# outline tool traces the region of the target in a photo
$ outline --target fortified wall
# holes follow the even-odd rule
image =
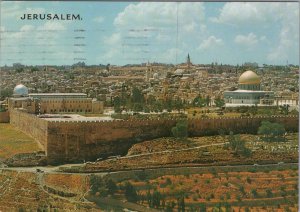
[[[175,119],[135,120],[92,121],[77,121],[73,120],[53,121],[47,121],[30,114],[25,113],[14,109],[11,113],[11,124],[17,127],[37,140],[44,145],[49,164],[71,162],[81,162],[84,160],[94,160],[97,158],[112,155],[126,154],[128,150],[133,144],[147,140],[171,135],[171,130],[176,124],[179,121]],[[298,131],[298,116],[279,116],[265,117],[264,116],[251,118],[220,118],[188,119],[188,130],[190,136],[195,136],[212,135],[222,133],[228,133],[232,131],[235,133],[256,133],[262,121],[266,120],[284,124],[287,131]]]
[[[48,122],[48,146],[47,151],[49,160],[54,161],[73,161],[95,159],[112,155],[126,154],[128,149],[134,144],[140,142],[150,139],[167,136],[170,136],[171,128],[176,125],[177,120],[160,120],[138,120],[124,121],[120,120],[108,121],[86,122],[85,121],[73,122]]]
[[[45,120],[39,118],[32,114],[18,110],[19,109],[11,109],[10,112],[10,124],[17,128],[26,134],[32,137],[36,140],[43,146],[45,151],[47,148],[47,140],[48,126],[48,122]]]
[[[188,123],[189,125],[189,136],[195,136],[214,135],[222,133],[229,134],[231,130],[234,134],[240,133],[247,133],[256,134],[260,125],[262,121],[267,121],[279,123],[284,124],[286,131],[290,132],[294,132],[298,131],[298,124],[299,120],[298,116],[257,116],[255,117],[235,117],[229,118],[225,117],[219,118],[192,119],[189,119]]]
[[[9,111],[1,111],[0,114],[0,123],[9,123]]]
[[[54,122],[52,121],[48,123],[48,160],[52,162],[94,160],[100,157],[105,157],[111,155],[119,155],[126,154],[129,148],[134,144],[146,140],[167,136],[171,136],[171,130],[179,120],[171,119],[157,119],[155,120],[122,120],[89,122],[83,121],[66,121]],[[281,116],[265,117],[264,116],[252,118],[225,118],[203,119],[188,119],[188,126],[189,136],[195,136],[212,135],[219,134],[222,130],[224,134],[232,131],[235,133],[256,133],[262,121],[266,120],[284,124],[287,131],[293,132],[298,130],[298,116]]]

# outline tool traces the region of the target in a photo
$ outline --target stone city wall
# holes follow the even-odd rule
[[[298,131],[298,124],[299,120],[298,116],[260,116],[256,117],[235,117],[229,118],[225,117],[219,118],[193,119],[189,119],[189,136],[195,136],[214,135],[222,133],[229,134],[231,130],[234,133],[249,133],[256,134],[260,125],[262,121],[268,121],[272,122],[281,123],[285,126],[285,128],[289,133],[289,131],[293,132]]]
[[[3,111],[1,112],[0,113],[0,123],[9,123],[10,118],[9,115],[9,111]]]
[[[126,154],[127,150],[134,144],[142,141],[171,135],[171,130],[176,124],[178,120],[166,119],[158,120],[132,120],[96,121],[92,122],[80,121],[60,121],[48,123],[48,154],[49,162],[56,162],[67,161],[71,162],[87,160],[93,160],[97,158],[112,155]],[[232,131],[235,133],[256,133],[262,121],[267,120],[284,124],[287,131],[298,131],[298,116],[281,116],[265,117],[264,116],[252,118],[236,118],[188,119],[188,130],[190,136],[194,136],[213,135],[223,133],[228,133]]]
[[[94,160],[100,157],[104,157],[112,155],[121,155],[126,154],[128,150],[133,144],[147,140],[162,137],[171,136],[171,130],[179,120],[173,119],[139,120],[124,120],[102,121],[47,121],[30,114],[15,110],[10,111],[10,123],[15,126],[25,133],[30,135],[44,145],[49,164],[71,162],[82,162],[85,160]],[[298,132],[298,116],[279,116],[265,117],[264,116],[252,118],[226,118],[224,117],[220,118],[188,119],[188,126],[189,136],[194,136],[213,135],[223,133],[228,133],[232,131],[235,133],[256,133],[262,121],[265,120],[284,124],[287,131]]]
[[[76,122],[72,121],[60,122],[48,122],[48,145],[47,149],[49,162],[76,161],[91,160],[112,155],[126,154],[128,149],[134,144],[148,139],[152,139],[166,136],[170,136],[171,132],[170,129],[177,124],[177,120],[137,120],[123,121],[119,120],[111,121],[102,121],[88,122],[82,121]]]
[[[17,128],[28,135],[32,137],[41,144],[45,148],[43,149],[47,149],[47,140],[48,122],[35,116],[35,115],[24,112],[17,109],[11,109],[10,112],[10,124]]]

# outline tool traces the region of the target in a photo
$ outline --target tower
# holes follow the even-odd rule
[[[186,64],[187,62],[187,67],[190,68],[191,64],[189,53],[188,52],[187,60]]]
[[[152,75],[152,68],[150,62],[149,64],[149,60],[146,65],[147,69],[146,70],[146,80],[149,81]]]

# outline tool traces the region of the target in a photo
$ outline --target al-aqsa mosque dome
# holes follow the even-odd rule
[[[13,91],[13,96],[15,97],[28,96],[28,88],[22,84],[20,84],[16,86]]]

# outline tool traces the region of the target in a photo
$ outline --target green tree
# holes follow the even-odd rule
[[[272,198],[273,196],[272,190],[269,188],[267,188],[266,191],[266,195],[268,198]]]
[[[247,157],[249,157],[251,154],[251,150],[245,146],[245,141],[243,141],[240,137],[240,135],[234,135],[233,132],[230,132],[228,143],[228,146],[233,150],[235,154],[240,155]]]
[[[135,103],[140,103],[144,102],[144,97],[141,91],[142,90],[140,90],[136,87],[134,87],[132,91],[132,102]]]
[[[116,96],[115,98],[114,96],[114,101],[113,102],[114,106],[114,110],[116,113],[120,113],[121,111],[121,101],[120,97]]]
[[[155,208],[159,208],[160,206],[160,204],[162,197],[161,193],[158,191],[154,191],[152,195],[152,206]]]
[[[206,212],[207,208],[206,210],[206,204],[204,203],[200,203],[199,206],[199,211],[202,212]]]
[[[257,190],[255,189],[251,189],[251,193],[254,198],[257,198],[258,196]]]
[[[32,67],[30,71],[33,72],[38,72],[40,70],[36,67]]]
[[[211,101],[210,96],[207,95],[205,100],[206,106],[210,106],[210,99]]]
[[[97,175],[92,174],[90,177],[90,181],[91,185],[90,189],[92,194],[96,194],[96,192],[99,192],[104,186],[103,182],[101,177],[95,176]]]
[[[205,99],[200,96],[202,95],[199,95],[194,99],[192,104],[194,105],[192,106],[202,107],[204,107],[209,104],[207,104],[208,99],[207,98]]]
[[[272,123],[268,121],[263,121],[262,120],[261,125],[258,130],[258,134],[263,135],[263,140],[268,141],[283,141],[284,139],[284,135],[286,132],[286,131],[283,125],[278,123]]]
[[[186,138],[188,135],[188,125],[186,120],[181,120],[177,122],[176,126],[171,129],[173,130],[171,130],[174,137],[179,138]]]
[[[162,112],[163,110],[163,105],[161,101],[157,100],[156,100],[153,106],[153,110],[156,112]]]
[[[283,115],[288,115],[289,111],[289,107],[291,107],[287,104],[280,106],[281,113],[285,114]]]
[[[253,115],[256,115],[258,112],[258,107],[256,104],[255,106],[251,106],[250,110],[249,108],[249,113]]]
[[[239,190],[244,196],[246,193],[243,185],[241,185],[239,186]]]
[[[172,100],[173,99],[167,99],[165,102],[164,108],[167,109],[168,112],[171,112],[173,109],[173,104],[174,104]]]
[[[138,200],[138,196],[136,190],[130,182],[126,182],[124,190],[125,190],[125,199],[126,197],[127,201],[132,202],[137,202]]]
[[[109,194],[113,195],[117,190],[118,188],[115,182],[111,179],[109,179],[106,183],[106,187],[108,191],[108,195]]]
[[[225,105],[225,101],[219,97],[218,97],[214,100],[216,107],[222,108],[220,107],[223,107]]]
[[[24,71],[24,68],[20,67],[22,68],[17,68],[15,71],[18,73],[20,73]]]
[[[180,197],[177,199],[178,205],[178,212],[185,212],[185,203],[184,196]]]
[[[8,88],[6,89],[0,89],[0,95],[1,99],[3,99],[7,97],[11,97],[13,93],[13,90]]]
[[[132,107],[133,111],[138,112],[144,111],[143,110],[143,104],[141,103],[134,103],[133,105],[133,109]]]
[[[147,202],[149,207],[152,207],[152,193],[151,195],[150,190],[148,190],[146,196]]]
[[[181,99],[176,99],[174,102],[174,106],[176,110],[178,110],[179,113],[184,107],[183,103]]]
[[[226,212],[230,212],[231,210],[231,205],[227,202],[224,203],[225,211]]]

